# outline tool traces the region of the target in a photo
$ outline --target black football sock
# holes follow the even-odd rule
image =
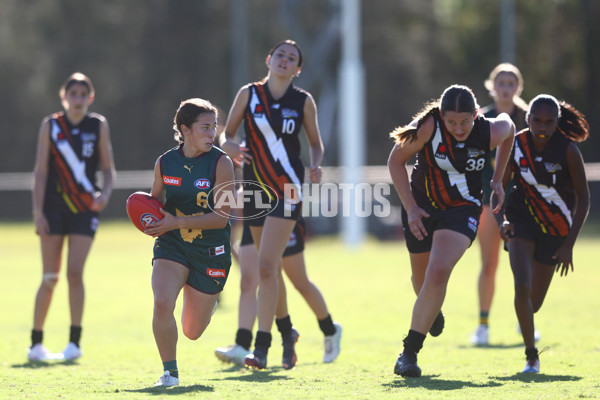
[[[35,346],[37,344],[42,343],[43,339],[43,332],[42,330],[38,330],[32,329],[31,336],[31,347]]]
[[[276,319],[275,321],[279,332],[280,332],[282,337],[283,337],[290,334],[291,333],[292,327],[291,319],[289,315],[285,317],[280,319]]]
[[[79,342],[80,342],[81,334],[82,329],[81,326],[71,326],[70,329],[70,336],[69,341],[73,343],[78,347],[80,347]]]
[[[240,346],[247,350],[249,350],[252,342],[252,333],[249,329],[239,328],[236,334],[236,336],[235,343]]]
[[[327,317],[321,320],[318,320],[318,323],[321,330],[325,336],[331,336],[335,334],[336,332],[336,328],[333,323],[331,316],[332,315],[328,315]]]

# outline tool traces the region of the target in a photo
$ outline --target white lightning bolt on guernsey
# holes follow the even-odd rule
[[[51,119],[52,125],[51,136],[59,151],[63,156],[66,162],[71,170],[76,181],[83,186],[86,191],[90,193],[94,193],[94,187],[87,177],[85,169],[85,163],[79,159],[75,152],[67,140],[58,140],[58,135],[61,131],[56,121]]]
[[[530,168],[525,171],[521,168],[521,175],[526,182],[533,187],[548,201],[558,206],[571,227],[572,223],[571,213],[563,199],[560,196],[554,187],[549,186],[538,183]],[[514,159],[519,166],[519,160],[525,157],[521,148],[516,142],[515,144]]]
[[[435,161],[441,169],[447,172],[450,183],[457,188],[462,198],[480,206],[481,202],[476,198],[470,195],[465,175],[456,170],[450,161],[448,157],[441,159],[434,157]],[[432,142],[433,149],[436,150],[442,141],[442,133],[438,124]]]
[[[279,161],[285,171],[296,187],[299,201],[302,201],[301,189],[301,183],[289,160],[288,155],[285,149],[282,139],[278,139],[270,124],[265,112],[259,116],[255,115],[254,119],[265,139],[267,146],[269,149],[275,160]],[[255,110],[256,105],[260,104],[256,90],[253,86],[250,102],[250,110]]]

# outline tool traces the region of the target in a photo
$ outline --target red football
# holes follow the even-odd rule
[[[161,201],[149,194],[141,191],[137,191],[129,196],[126,203],[126,208],[129,218],[136,228],[143,232],[147,224],[160,220],[164,217],[159,209],[164,207]]]

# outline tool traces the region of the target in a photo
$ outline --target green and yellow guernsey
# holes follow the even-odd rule
[[[160,170],[163,181],[166,198],[165,209],[170,213],[177,216],[196,216],[213,212],[214,206],[213,190],[215,185],[217,161],[226,154],[221,149],[214,147],[208,152],[194,158],[185,157],[181,145],[168,151],[160,157]],[[194,264],[193,260],[214,262],[231,261],[230,236],[230,226],[229,221],[223,229],[185,229],[173,230],[158,238],[156,245],[165,240],[185,253],[189,263]]]

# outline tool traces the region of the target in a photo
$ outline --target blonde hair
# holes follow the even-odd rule
[[[517,90],[513,98],[513,101],[516,105],[526,111],[528,105],[520,96],[523,90],[524,85],[524,81],[521,73],[518,67],[510,63],[501,63],[494,68],[490,73],[488,79],[484,80],[484,85],[487,90],[492,98],[495,98],[494,84],[496,80],[499,75],[505,73],[513,75],[517,81]]]
[[[90,96],[93,97],[95,93],[94,87],[90,78],[84,74],[80,72],[75,72],[69,76],[60,88],[59,93],[60,98],[64,99],[69,88],[75,84],[82,84],[87,87]]]

